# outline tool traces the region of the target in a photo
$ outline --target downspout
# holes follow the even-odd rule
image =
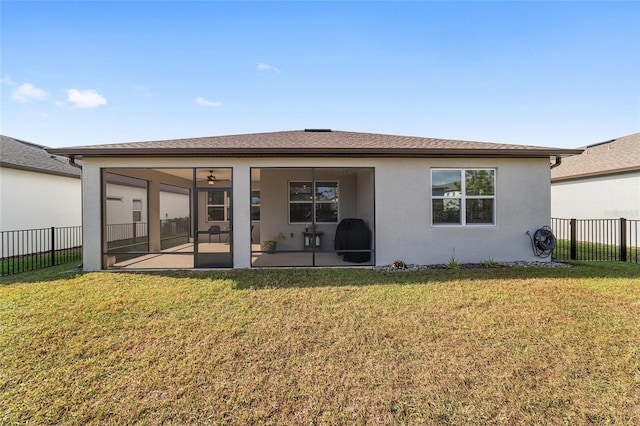
[[[560,165],[561,165],[562,157],[560,156],[556,156],[555,159],[555,163],[550,165],[550,169],[552,169]]]
[[[79,169],[82,170],[82,166],[76,163],[75,160],[75,156],[70,156],[69,159],[69,163],[70,165]]]
[[[82,166],[76,163],[75,160],[75,156],[70,156],[68,161],[70,165],[81,170],[81,181],[82,182]],[[83,231],[84,229],[84,214],[81,214],[81,225]],[[82,189],[81,189],[81,209],[84,204],[83,199],[83,193]],[[83,269],[83,260],[85,259],[82,259],[82,263],[76,267],[81,270]],[[84,248],[84,231],[83,233],[83,238],[82,243]],[[81,188],[82,188],[82,184],[81,182]]]

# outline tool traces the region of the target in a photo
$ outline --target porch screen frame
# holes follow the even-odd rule
[[[143,255],[158,255],[167,254],[166,250],[149,250],[150,244],[149,238],[151,233],[150,226],[150,179],[145,179],[141,177],[130,176],[124,172],[117,172],[121,170],[152,171],[157,171],[165,169],[186,170],[192,170],[196,168],[192,167],[104,167],[100,169],[100,184],[101,206],[100,213],[101,235],[101,266],[103,270],[152,269],[157,269],[156,267],[144,268],[137,268],[133,266],[120,266],[108,265],[110,257],[118,255],[145,256]],[[146,182],[146,193],[142,200],[142,212],[144,212],[143,220],[139,222],[132,221],[132,224],[143,223],[146,227],[146,250],[131,250],[119,252],[115,252],[108,249],[107,198],[107,174],[112,174],[144,181]],[[193,251],[188,251],[172,252],[171,255],[194,256]],[[195,193],[195,182],[189,187],[179,187],[189,190],[188,197],[193,197]],[[193,221],[193,213],[191,199],[188,204],[189,210],[189,221]],[[162,226],[159,222],[157,231],[160,235],[162,245]],[[191,223],[188,228],[189,230],[189,238],[193,237]],[[175,266],[169,266],[165,269],[175,269]],[[167,184],[173,186],[177,185]]]
[[[376,265],[376,179],[376,168],[372,166],[356,166],[352,167],[346,166],[303,166],[265,166],[263,167],[250,167],[250,195],[254,188],[252,178],[254,171],[273,170],[309,170],[311,175],[310,182],[314,189],[311,195],[315,195],[315,185],[319,182],[336,182],[338,189],[338,209],[336,222],[315,222],[315,215],[316,204],[312,198],[313,217],[311,222],[290,222],[290,198],[289,194],[290,182],[309,182],[309,180],[296,178],[292,179],[286,179],[286,217],[286,225],[303,226],[307,225],[312,228],[316,226],[338,226],[342,220],[349,217],[341,217],[342,209],[340,205],[340,198],[345,196],[340,194],[342,185],[339,176],[316,178],[316,170],[362,170],[371,174],[371,184],[367,191],[371,191],[371,201],[368,224],[371,232],[371,245],[369,249],[339,250],[318,248],[314,245],[306,249],[286,250],[277,249],[276,253],[311,253],[311,263],[307,265],[255,265],[252,259],[249,267],[258,269],[264,268],[319,267],[372,267]],[[369,261],[365,263],[346,262],[333,265],[317,265],[315,256],[320,253],[344,253],[346,252],[368,252],[372,255]],[[260,246],[258,251],[250,247],[250,256],[269,253]],[[260,179],[255,182],[260,182],[259,189],[261,193],[261,205],[264,200],[264,187]],[[264,213],[261,208],[261,220]],[[251,194],[248,201],[251,205]],[[324,235],[325,239],[331,237]],[[254,221],[250,219],[249,224]],[[262,243],[258,240],[257,244]]]

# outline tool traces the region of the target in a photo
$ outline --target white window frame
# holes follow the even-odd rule
[[[493,227],[497,226],[497,168],[493,167],[468,167],[464,168],[432,168],[430,175],[431,183],[429,188],[430,196],[431,226],[436,227]],[[459,171],[461,179],[461,186],[460,195],[450,196],[433,196],[433,171]],[[476,196],[466,195],[466,171],[479,171],[481,170],[493,171],[493,195],[482,195]],[[466,223],[466,201],[472,199],[489,199],[493,200],[493,210],[492,223]],[[434,219],[433,200],[460,200],[460,223],[434,223]]]
[[[143,209],[143,200],[141,199],[132,199],[132,222],[136,223],[139,222],[143,222],[143,217],[142,213]],[[138,212],[139,214],[139,218],[137,221],[135,218],[135,213]],[[139,203],[140,207],[140,209],[136,209],[136,203]]]
[[[291,222],[291,204],[309,204],[312,206],[313,223],[319,224],[338,224],[340,220],[340,205],[339,201],[340,193],[340,184],[338,180],[332,179],[322,179],[313,181],[309,180],[292,180],[287,182],[287,198],[288,202],[287,206],[288,212],[288,224],[303,224],[312,223],[312,222]],[[335,201],[323,201],[313,200],[316,192],[316,186],[318,182],[327,183],[335,183],[338,194],[338,199]],[[290,195],[291,183],[307,183],[312,184],[312,199],[308,201],[292,201]],[[316,210],[313,206],[315,201],[316,206],[318,204],[336,204],[337,218],[335,222],[318,222],[316,219]]]
[[[229,221],[229,200],[228,191],[207,191],[207,195],[205,205],[205,218],[206,218],[205,222],[208,223],[225,222]],[[209,220],[209,207],[223,207],[223,220]],[[209,204],[209,194],[214,192],[223,193],[223,204]]]
[[[251,210],[253,210],[253,208],[257,207],[261,218],[261,190],[259,189],[251,189],[250,192],[251,201],[250,206]],[[258,203],[254,203],[253,200],[254,196],[253,195],[254,192],[256,192],[260,195],[258,195],[259,201]],[[251,222],[260,222],[261,219],[256,219],[250,218]],[[250,215],[252,215],[252,212],[250,212]]]

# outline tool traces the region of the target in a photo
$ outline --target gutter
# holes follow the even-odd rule
[[[620,169],[604,170],[596,171],[564,176],[552,177],[550,182],[558,182],[565,181],[574,180],[593,177],[597,177],[601,176],[628,173],[640,171],[640,166],[632,166],[631,167],[619,168]]]
[[[133,156],[144,157],[244,157],[355,157],[417,158],[474,157],[531,158],[539,158],[580,154],[583,150],[563,149],[554,150],[508,149],[422,149],[400,148],[385,149],[375,148],[245,148],[169,148],[162,149],[136,148],[125,148],[119,149],[102,148],[88,149],[61,148],[57,149],[50,149],[49,152],[72,157],[129,157]]]

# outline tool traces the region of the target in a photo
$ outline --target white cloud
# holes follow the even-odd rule
[[[48,95],[45,91],[36,87],[29,83],[23,83],[16,89],[12,93],[12,99],[21,102],[27,102],[32,100],[39,101],[46,99]]]
[[[99,106],[107,104],[107,100],[96,91],[94,90],[88,90],[80,91],[76,89],[67,90],[67,101],[74,103],[76,107],[81,108],[95,108]]]
[[[203,106],[209,106],[214,107],[221,106],[222,104],[222,102],[218,102],[210,101],[202,97],[197,97],[195,100],[196,103]]]
[[[4,84],[11,86],[15,86],[19,84],[18,83],[12,80],[9,75],[5,75],[0,81],[3,85]]]
[[[258,63],[257,66],[258,70],[265,71],[272,71],[276,73],[280,73],[282,71],[276,67],[263,63]]]

